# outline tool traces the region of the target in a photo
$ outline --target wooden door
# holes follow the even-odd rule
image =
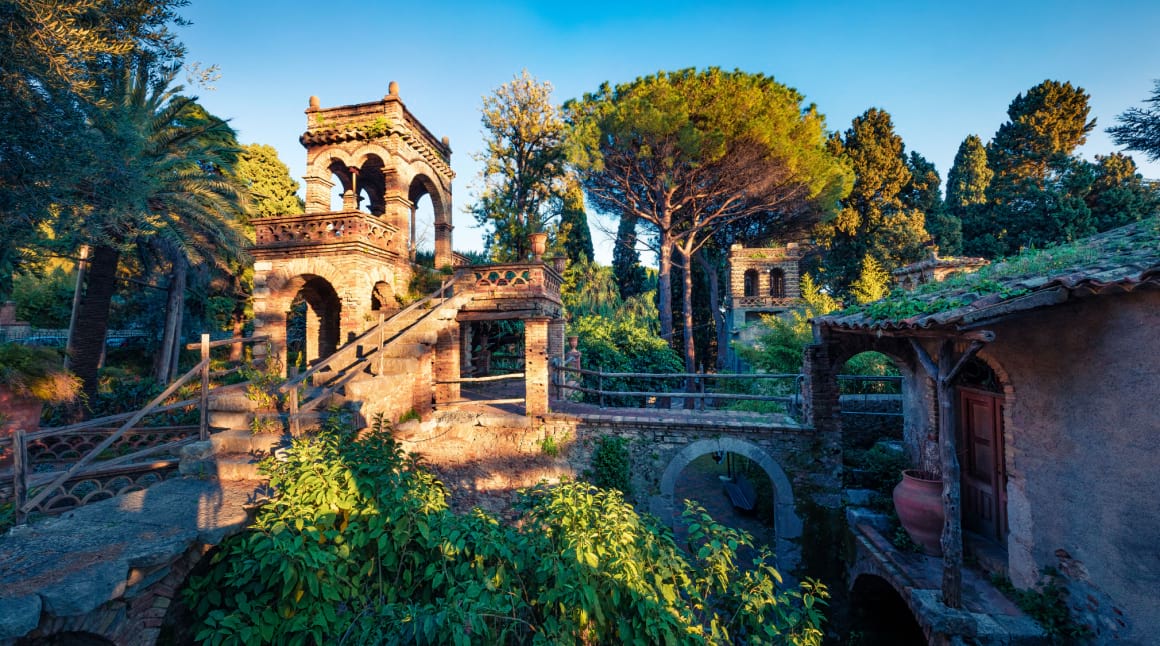
[[[961,469],[962,521],[964,528],[1005,545],[1007,530],[1005,486],[1006,482],[1003,440],[1003,398],[999,394],[959,387],[958,392],[960,406],[958,423]]]

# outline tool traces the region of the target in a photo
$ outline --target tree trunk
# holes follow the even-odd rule
[[[673,332],[673,316],[671,275],[673,244],[670,234],[666,231],[659,232],[660,241],[658,265],[658,309],[660,328],[660,336],[671,345],[674,345]]]
[[[245,306],[246,302],[244,298],[238,298],[241,291],[240,280],[235,276],[233,279],[233,295],[235,300],[235,304],[232,316],[232,329],[234,338],[242,338],[244,334],[245,316]],[[243,360],[244,356],[244,351],[243,344],[239,342],[230,346],[229,361],[234,362],[239,362]]]
[[[684,265],[682,273],[682,318],[683,326],[682,335],[684,347],[685,369],[687,373],[696,372],[696,362],[693,329],[693,305],[692,301],[693,293],[692,257],[681,250],[684,257]],[[696,379],[689,377],[686,381],[686,392],[695,392],[696,386]],[[693,409],[696,401],[691,398],[685,398],[685,409]]]
[[[186,281],[187,267],[184,259],[178,258],[174,260],[169,282],[167,298],[165,324],[159,355],[156,362],[154,376],[156,381],[160,383],[168,383],[180,349],[180,330]]]
[[[98,385],[98,368],[103,353],[112,297],[116,290],[116,274],[119,261],[119,250],[108,246],[96,246],[93,250],[86,280],[86,289],[80,305],[75,333],[74,353],[70,364],[74,373],[82,380],[84,392],[91,402],[96,399]]]
[[[709,285],[710,310],[715,326],[717,349],[714,367],[720,372],[726,370],[726,362],[729,352],[729,332],[724,312],[722,312],[719,279],[719,263],[716,258],[710,260],[707,256],[708,252],[703,249],[694,256],[706,274]]]

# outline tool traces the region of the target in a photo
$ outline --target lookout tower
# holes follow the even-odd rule
[[[318,97],[309,97],[306,132],[299,138],[307,153],[305,213],[255,220],[254,300],[256,327],[285,353],[288,340],[294,352],[295,333],[302,336],[300,345],[308,362],[327,355],[368,326],[381,310],[397,310],[396,294],[406,293],[418,240],[415,224],[415,205],[424,194],[430,197],[434,213],[434,259],[436,268],[452,265],[451,181],[449,140],[439,140],[409,112],[400,98],[397,84],[391,81],[388,94],[378,101],[322,109]],[[331,209],[331,193],[337,185],[343,202],[338,210]],[[295,321],[304,311],[305,321]]]

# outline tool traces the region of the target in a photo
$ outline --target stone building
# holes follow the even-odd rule
[[[761,331],[759,325],[762,315],[777,315],[786,313],[800,301],[800,267],[804,250],[796,243],[789,243],[784,246],[774,247],[747,248],[740,244],[733,244],[728,255],[729,278],[726,300],[726,323],[732,342],[749,345],[755,342]],[[742,368],[740,360],[730,347],[726,365],[735,370]]]
[[[1160,219],[1153,218],[1062,247],[988,266],[978,280],[954,281],[912,293],[914,310],[879,319],[863,310],[819,318],[814,323],[816,344],[806,348],[807,416],[821,437],[841,436],[836,376],[849,357],[869,350],[891,355],[904,375],[905,443],[912,466],[941,475],[944,516],[941,602],[956,608],[964,556],[1022,589],[1036,588],[1051,574],[1067,590],[1072,619],[1090,629],[1097,642],[1146,643],[1160,633],[1160,550],[1160,483],[1158,479],[1160,411],[1153,403],[1160,394]],[[957,634],[970,635],[990,620],[966,614]],[[914,611],[919,594],[913,586],[898,590]]]
[[[982,258],[974,257],[952,257],[940,258],[935,248],[925,260],[909,264],[892,271],[892,276],[896,284],[903,289],[911,289],[930,282],[940,282],[953,274],[973,272],[986,265],[988,261]]]
[[[411,262],[416,242],[415,205],[422,195],[431,196],[435,221],[435,267],[450,266],[454,263],[451,244],[452,218],[450,148],[447,139],[438,140],[413,116],[399,97],[397,83],[391,82],[388,95],[378,101],[323,109],[317,97],[311,97],[307,111],[307,130],[299,139],[307,151],[306,213],[255,220],[254,273],[255,325],[259,334],[269,335],[284,352],[288,317],[296,298],[307,302],[305,353],[308,361],[327,356],[370,324],[382,309],[388,312],[398,309],[396,295],[406,294],[413,271]],[[331,211],[330,196],[336,182],[340,184],[343,205],[339,211]]]

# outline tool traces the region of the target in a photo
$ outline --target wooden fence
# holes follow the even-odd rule
[[[184,445],[209,438],[207,410],[210,392],[243,387],[239,384],[214,387],[213,381],[237,372],[239,367],[211,371],[211,352],[214,348],[266,342],[265,336],[210,341],[208,334],[203,334],[200,342],[186,347],[200,350],[199,362],[139,410],[95,419],[75,424],[29,432],[19,428],[9,437],[0,439],[0,452],[11,453],[11,497],[15,523],[22,523],[31,512],[52,513],[142,487],[176,470],[178,450]],[[170,426],[141,426],[149,417],[195,406],[200,412],[198,425]],[[171,402],[185,385],[197,382],[197,393],[185,393],[185,398]]]

